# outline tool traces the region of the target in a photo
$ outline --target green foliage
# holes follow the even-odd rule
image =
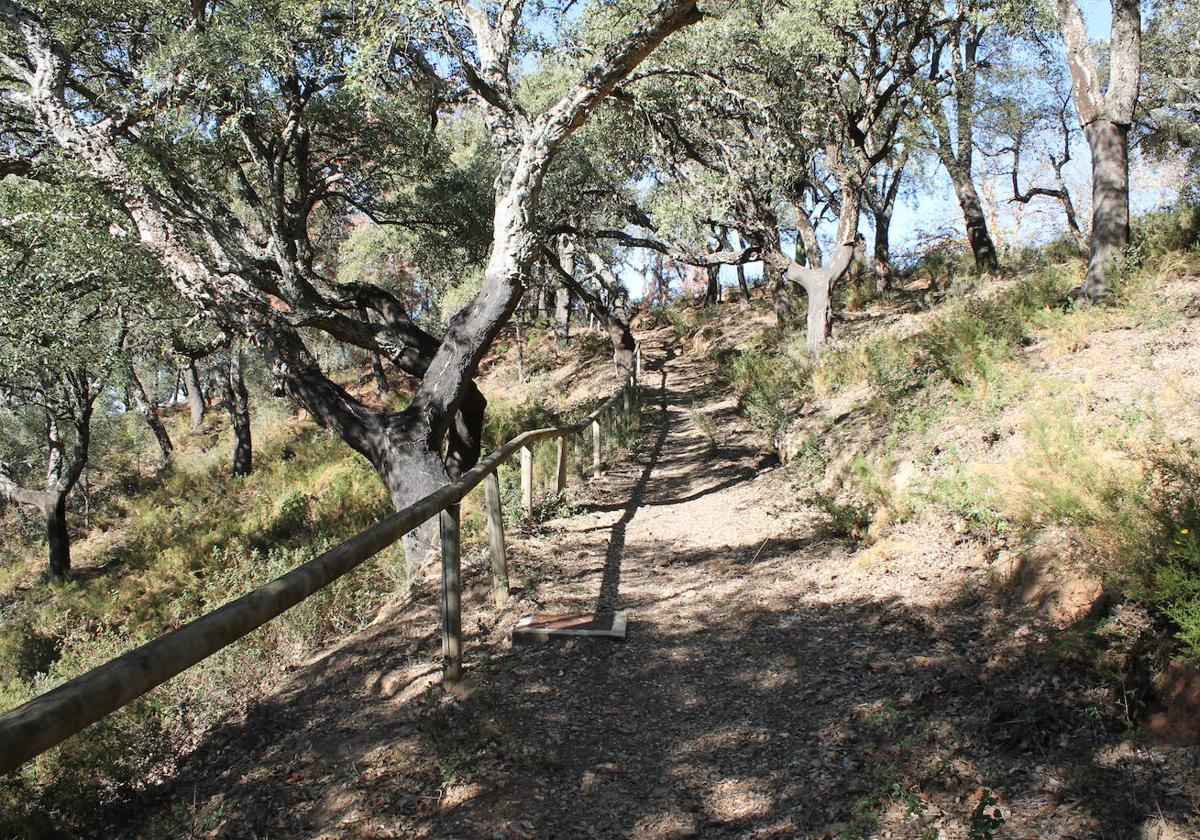
[[[1141,500],[1136,516],[1125,517],[1122,530],[1126,535],[1126,563],[1124,569],[1132,594],[1153,606],[1177,628],[1184,654],[1194,662],[1200,663],[1200,514],[1200,451],[1180,448],[1152,459],[1143,490],[1136,497]]]
[[[873,516],[871,508],[852,502],[842,503],[825,494],[818,494],[813,497],[814,504],[827,515],[827,531],[829,536],[845,539],[856,545],[865,545],[869,540]]]
[[[1148,212],[1135,217],[1132,224],[1131,239],[1132,245],[1138,252],[1146,254],[1161,254],[1194,250],[1200,247],[1200,205],[1182,202],[1176,207]]]
[[[785,357],[756,350],[728,353],[721,359],[720,370],[722,377],[730,383],[738,397],[739,403],[753,424],[774,442],[790,420],[795,402],[800,396],[797,392],[796,369]]]
[[[993,793],[989,789],[984,789],[971,815],[968,836],[972,840],[994,840],[996,831],[1003,826],[1006,821],[1000,809],[996,806],[998,802]],[[988,808],[993,808],[989,813]]]

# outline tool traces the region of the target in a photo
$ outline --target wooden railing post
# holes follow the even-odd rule
[[[635,383],[640,380],[642,371],[642,353],[640,342],[635,345],[633,375]]]
[[[627,378],[623,388],[623,415],[625,430],[627,434],[632,425],[633,379],[632,374]]]
[[[461,611],[461,590],[459,504],[453,504],[442,510],[439,516],[442,558],[442,590],[441,594],[442,638],[442,649],[444,680],[452,684],[461,678],[462,668]]]
[[[601,417],[596,417],[592,423],[593,451],[593,478],[599,478],[601,475],[601,458],[602,454],[601,450],[602,442]]]
[[[567,436],[563,435],[556,439],[556,494],[560,496],[565,492],[567,481]]]
[[[494,596],[497,607],[502,607],[506,604],[509,593],[509,582],[502,509],[498,476],[493,471],[484,479],[485,506],[490,546],[491,562]]]
[[[531,522],[533,518],[533,462],[531,449],[527,446],[523,446],[520,451],[521,477],[522,505],[526,521]]]

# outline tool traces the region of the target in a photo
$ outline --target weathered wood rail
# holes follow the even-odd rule
[[[477,484],[484,483],[493,583],[497,602],[502,605],[508,596],[508,573],[500,492],[496,470],[519,451],[522,471],[522,504],[527,520],[533,517],[533,445],[557,438],[555,490],[562,493],[567,479],[567,440],[591,430],[593,441],[592,474],[600,476],[604,421],[620,410],[627,420],[636,408],[643,355],[638,344],[633,370],[618,391],[576,424],[526,431],[490,454],[456,480],[291,571],[213,611],[85,673],[0,716],[0,774],[7,773],[257,629],[366,561],[433,517],[439,518],[442,553],[441,605],[444,678],[452,683],[460,678],[462,665],[459,503]]]

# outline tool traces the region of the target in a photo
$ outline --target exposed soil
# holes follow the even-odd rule
[[[1110,688],[1080,665],[1054,657],[1055,635],[1037,614],[994,597],[978,548],[952,530],[916,523],[894,527],[884,544],[862,552],[829,532],[826,520],[761,450],[706,362],[677,353],[663,330],[646,337],[645,438],[632,459],[573,491],[575,513],[511,540],[516,592],[507,610],[492,607],[482,556],[469,562],[465,621],[468,679],[452,693],[440,690],[438,622],[432,592],[381,617],[373,626],[293,673],[285,688],[213,734],[184,764],[177,779],[150,793],[135,814],[105,835],[307,838],[913,837],[1113,838],[1194,836],[1200,780],[1196,750],[1146,746],[1128,737],[1129,725],[1107,713]],[[624,644],[591,640],[513,648],[507,636],[520,614],[626,609],[630,632]]]

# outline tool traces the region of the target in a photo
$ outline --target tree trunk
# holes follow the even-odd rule
[[[806,326],[806,348],[811,355],[818,356],[822,348],[832,335],[832,318],[831,295],[834,277],[823,276],[806,285],[808,300]]]
[[[200,427],[206,410],[206,406],[198,369],[195,362],[191,361],[186,367],[181,370],[190,411],[189,430],[194,431]]]
[[[232,474],[236,476],[246,476],[252,472],[252,447],[248,392],[244,380],[242,369],[242,354],[240,349],[235,348],[231,350],[226,382],[226,398],[235,440],[232,468]]]
[[[1081,292],[1092,301],[1099,301],[1109,290],[1109,273],[1115,261],[1120,259],[1129,244],[1128,126],[1104,120],[1096,120],[1085,127],[1085,132],[1092,154],[1093,186],[1093,209],[1089,264]]]
[[[892,281],[892,267],[890,259],[890,235],[891,213],[883,211],[874,213],[874,233],[873,268],[877,281],[877,288],[881,291],[890,289]]]
[[[743,300],[749,301],[751,297],[750,289],[747,281],[744,263],[740,263],[736,265],[736,271],[738,284],[743,296]]]
[[[969,172],[964,172],[958,166],[949,169],[958,201],[964,217],[968,241],[973,254],[977,271],[992,271],[1000,267],[995,247],[989,231],[986,219],[979,196]]]
[[[165,460],[169,460],[173,453],[173,444],[163,422],[155,404],[151,401],[131,363],[128,372],[130,391],[134,401],[136,410],[143,418],[154,435]]]
[[[552,254],[547,254],[551,267],[557,271],[561,279],[589,308],[594,316],[603,323],[612,345],[614,364],[620,374],[628,374],[633,368],[635,343],[628,319],[620,302],[623,289],[619,281],[599,254],[588,252],[587,257],[600,280],[601,285],[607,287],[614,301],[613,306],[606,305],[600,296],[579,284],[574,278],[566,273],[565,266],[551,259]]]
[[[71,568],[70,541],[66,517],[66,493],[60,493],[53,501],[44,507],[49,553],[49,571],[51,579],[58,582],[65,580]]]
[[[720,286],[719,279],[720,265],[706,267],[706,272],[707,276],[706,280],[705,303],[710,304],[718,303],[720,300]]]

